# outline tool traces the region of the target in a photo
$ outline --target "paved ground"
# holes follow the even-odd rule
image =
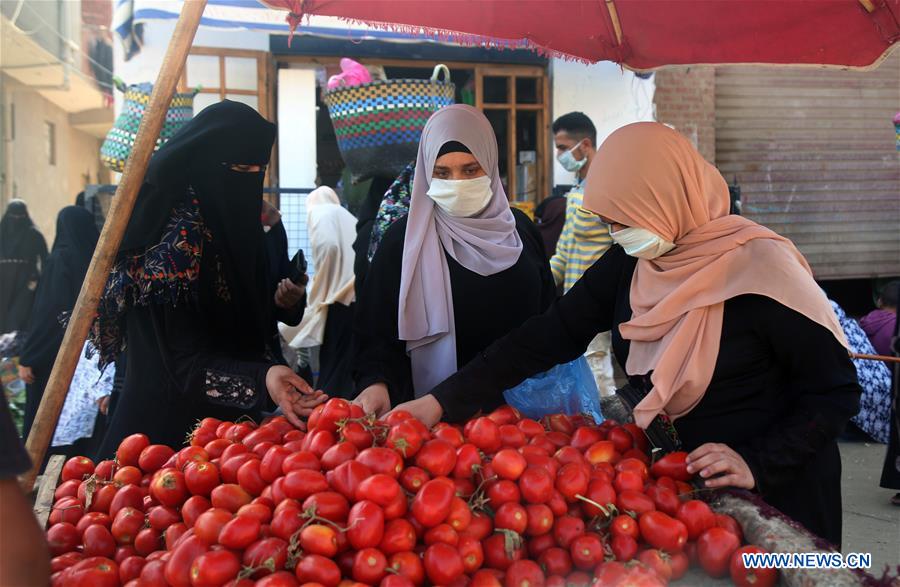
[[[900,508],[889,503],[890,497],[896,492],[878,487],[887,446],[880,444],[854,441],[840,443],[843,466],[843,552],[870,552],[873,557],[872,575],[880,576],[885,565],[897,566],[900,562]]]

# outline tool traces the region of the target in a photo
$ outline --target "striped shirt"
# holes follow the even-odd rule
[[[588,268],[608,250],[612,243],[608,225],[601,221],[599,217],[583,208],[583,182],[579,182],[567,195],[567,204],[565,221],[555,254],[550,261],[551,269],[556,283],[563,285],[564,291],[568,291],[581,277]]]

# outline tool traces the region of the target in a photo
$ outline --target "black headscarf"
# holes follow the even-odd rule
[[[270,329],[275,327],[271,317],[273,285],[268,278],[268,262],[263,231],[260,220],[264,171],[245,173],[232,170],[230,164],[267,165],[275,137],[275,127],[247,105],[226,100],[206,108],[184,126],[153,157],[120,248],[123,255],[112,276],[105,297],[116,297],[116,304],[101,304],[101,308],[121,307],[134,303],[177,303],[177,298],[143,296],[127,290],[141,272],[158,272],[159,266],[147,261],[171,235],[173,228],[182,233],[203,227],[205,237],[190,241],[202,248],[195,296],[198,309],[203,312],[214,337],[224,338],[233,352],[257,352],[264,348]],[[179,266],[168,268],[172,291],[194,291],[193,284],[184,284],[194,276]],[[198,222],[190,209],[196,209],[202,222]],[[102,332],[97,335],[102,344],[104,336]]]
[[[7,259],[24,259],[29,260],[46,257],[46,243],[34,225],[29,215],[26,203],[21,200],[11,200],[5,212],[0,220],[0,258]]]
[[[47,256],[47,247],[44,239],[29,217],[26,204],[20,200],[12,200],[0,220],[0,333],[22,331],[26,326],[34,299],[34,285],[38,280],[40,273],[39,266],[42,267]]]
[[[61,314],[72,311],[88,268],[99,234],[92,214],[82,207],[70,206],[62,209],[58,215],[56,229],[56,237],[38,288],[28,327],[28,333],[20,360],[22,364],[33,367],[38,371],[48,371],[59,349],[64,331],[60,321]]]

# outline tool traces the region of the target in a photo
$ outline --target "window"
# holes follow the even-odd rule
[[[45,120],[45,126],[44,130],[45,138],[45,147],[48,163],[50,165],[56,165],[56,133],[55,124]]]
[[[268,73],[268,52],[219,48],[194,47],[189,55],[181,81],[181,91],[191,88],[200,88],[194,102],[194,113],[198,112],[207,106],[225,99],[242,102],[254,108],[269,119],[269,109],[267,85]]]

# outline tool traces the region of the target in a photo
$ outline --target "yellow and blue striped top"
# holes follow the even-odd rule
[[[583,182],[579,182],[567,195],[566,217],[555,254],[550,261],[551,269],[556,283],[563,285],[564,291],[568,291],[581,277],[588,268],[608,250],[612,243],[608,225],[600,220],[597,215],[583,208]]]

